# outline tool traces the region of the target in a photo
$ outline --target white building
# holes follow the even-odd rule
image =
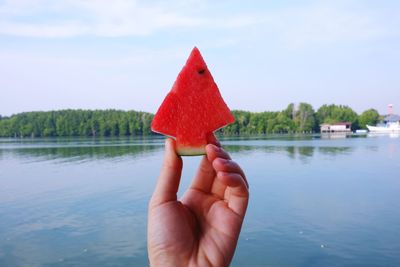
[[[351,132],[351,127],[352,123],[350,122],[341,122],[337,123],[329,124],[324,124],[320,125],[320,129],[321,133],[326,133],[345,132]]]

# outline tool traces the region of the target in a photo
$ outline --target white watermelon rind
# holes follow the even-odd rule
[[[181,147],[183,146],[178,147],[177,145],[176,150],[177,155],[182,156],[199,156],[207,154],[205,148],[207,144],[204,145],[196,147],[187,147],[189,146]],[[168,135],[159,131],[154,130],[156,129],[150,129],[154,132],[165,136],[172,139],[176,140],[176,137]]]

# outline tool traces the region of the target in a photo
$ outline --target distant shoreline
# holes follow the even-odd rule
[[[110,109],[102,110],[64,109],[66,110],[22,112],[8,117],[0,117],[0,137],[65,137],[92,136],[97,137],[120,136],[140,136],[153,135],[149,126],[155,114],[139,111],[126,111]],[[234,123],[218,131],[217,134],[228,136],[299,133],[319,133],[319,125],[323,123],[352,122],[352,130],[364,128],[366,124],[374,125],[383,117],[374,109],[370,109],[359,115],[350,107],[341,105],[323,105],[316,112],[311,105],[306,103],[300,103],[299,105],[289,104],[287,108],[281,111],[249,112],[251,111],[232,110],[235,119]]]

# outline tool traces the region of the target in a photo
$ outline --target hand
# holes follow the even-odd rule
[[[148,230],[148,250],[150,265],[154,267],[163,266],[219,266],[228,266],[233,256],[247,207],[249,197],[248,184],[244,174],[238,164],[231,160],[229,154],[219,147],[209,144],[206,148],[207,155],[203,157],[196,175],[191,185],[180,201],[176,200],[182,169],[182,159],[176,155],[174,148],[175,142],[171,139],[166,139],[165,156],[160,176],[149,205]]]

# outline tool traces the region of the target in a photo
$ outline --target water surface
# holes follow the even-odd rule
[[[246,172],[250,185],[251,198],[248,211],[232,266],[400,266],[400,138],[386,136],[379,136],[344,138],[322,138],[318,136],[277,136],[279,137],[234,138],[224,139],[223,145]],[[146,231],[147,203],[154,187],[162,160],[163,140],[159,138],[138,139],[134,138],[102,139],[65,138],[61,139],[0,139],[0,266],[147,266]],[[185,157],[183,177],[180,194],[186,189],[201,157]]]

